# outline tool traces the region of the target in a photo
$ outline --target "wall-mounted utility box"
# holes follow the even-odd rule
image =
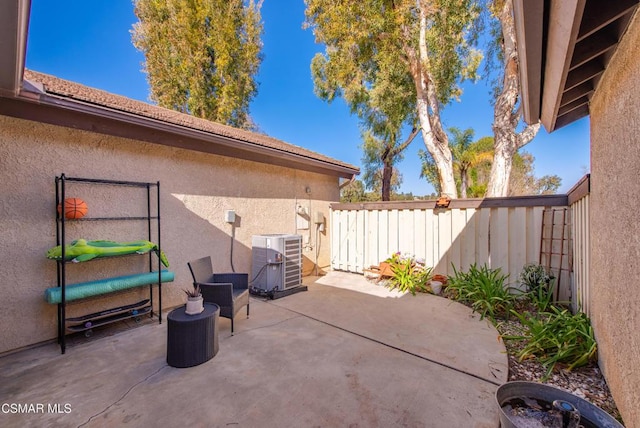
[[[225,222],[230,223],[235,223],[236,218],[236,214],[234,210],[226,210],[225,213]]]
[[[309,218],[310,216],[307,207],[300,204],[296,208],[296,229],[301,230],[309,230]]]

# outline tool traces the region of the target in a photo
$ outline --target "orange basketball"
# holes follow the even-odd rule
[[[82,199],[76,198],[66,198],[64,203],[65,207],[65,219],[79,219],[85,216],[88,210],[86,203]],[[60,205],[58,205],[58,214],[61,210]]]

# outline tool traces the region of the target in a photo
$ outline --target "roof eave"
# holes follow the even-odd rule
[[[72,99],[26,90],[13,97],[0,97],[0,114],[30,120],[153,143],[258,162],[294,168],[349,179],[360,172],[358,168],[341,165],[240,140],[150,118]]]
[[[530,124],[541,122],[547,131],[551,132],[566,123],[558,121],[559,110],[585,6],[585,0],[567,0],[550,2],[519,0],[514,0],[514,14],[517,42],[519,52],[522,99],[525,122]],[[545,13],[548,17],[545,29]],[[545,4],[550,8],[546,11]]]
[[[0,54],[3,64],[0,68],[0,95],[9,96],[14,96],[18,94],[22,81],[24,69],[26,52],[26,46],[31,0],[4,0],[0,2]]]
[[[513,0],[516,34],[516,38],[520,63],[519,71],[521,84],[523,113],[525,122],[529,124],[539,123],[540,117],[540,109],[542,74],[543,39],[544,23],[544,2],[520,0]]]
[[[567,78],[570,68],[574,50],[583,15],[586,0],[565,0],[550,2],[548,25],[546,56],[544,63],[544,77],[542,91],[541,121],[547,131],[551,132],[564,125],[564,123],[558,123],[558,115]]]

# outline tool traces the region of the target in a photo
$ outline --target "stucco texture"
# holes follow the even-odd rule
[[[163,284],[163,309],[180,305],[187,301],[183,289],[192,286],[187,264],[191,260],[211,254],[216,272],[231,272],[230,258],[232,226],[225,222],[224,210],[234,210],[237,215],[233,253],[233,264],[237,272],[250,272],[252,235],[268,233],[302,234],[303,238],[303,274],[313,273],[317,242],[314,223],[309,229],[297,230],[296,206],[301,205],[312,214],[320,212],[329,220],[329,204],[339,200],[338,178],[304,171],[180,149],[0,116],[0,158],[2,163],[0,233],[0,259],[2,263],[0,279],[0,353],[56,338],[56,305],[47,304],[43,297],[44,289],[56,285],[56,263],[45,258],[46,250],[56,245],[55,204],[55,177],[63,173],[69,177],[78,177],[160,183],[161,242],[175,275],[175,282]],[[80,197],[88,203],[89,215],[100,217],[120,215],[144,215],[146,211],[146,191],[141,189],[68,183],[66,197]],[[147,239],[146,221],[68,222],[68,241],[79,238],[121,241]],[[143,272],[148,269],[148,257],[130,257],[68,265],[68,283]],[[95,298],[67,305],[68,316],[74,316],[147,297],[148,291],[139,289],[131,292]],[[326,270],[330,263],[329,223],[320,235],[319,267]]]
[[[640,427],[640,371],[637,366],[640,361],[640,222],[638,216],[640,205],[640,108],[640,51],[636,48],[640,43],[640,24],[637,13],[612,59],[591,102],[591,159],[592,165],[591,186],[591,307],[592,321],[598,342],[600,364],[627,427]]]

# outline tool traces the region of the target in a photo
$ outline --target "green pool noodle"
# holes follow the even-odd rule
[[[65,288],[65,300],[68,302],[129,289],[146,285],[158,283],[158,272],[148,272],[146,273],[122,276],[66,285]],[[47,302],[51,304],[56,304],[61,303],[61,287],[51,287],[45,290],[44,297]],[[174,279],[174,272],[166,270],[161,270],[161,282],[172,282]]]

